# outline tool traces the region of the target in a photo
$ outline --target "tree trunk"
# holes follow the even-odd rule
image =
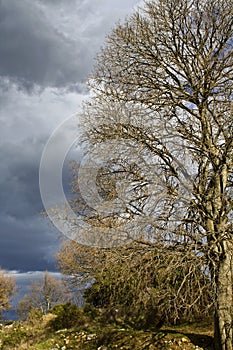
[[[215,350],[233,350],[232,343],[232,307],[233,303],[232,292],[232,253],[232,245],[228,242],[224,242],[224,254],[221,259],[219,263],[219,267],[217,275],[216,303],[215,318],[215,323],[214,346]]]

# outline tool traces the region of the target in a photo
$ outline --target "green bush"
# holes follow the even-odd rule
[[[88,317],[84,312],[83,310],[79,308],[75,305],[70,303],[66,303],[66,304],[57,305],[49,311],[57,316],[55,319],[54,319],[50,321],[49,325],[52,329],[57,330],[66,328],[79,327],[83,327],[88,321]]]
[[[43,317],[43,313],[40,311],[34,308],[32,308],[28,314],[27,321],[31,326],[36,326],[36,325],[41,323]]]
[[[1,340],[2,340],[2,347],[3,349],[8,348],[17,347],[29,337],[30,333],[30,331],[20,324],[14,323],[12,329],[4,333],[4,335]]]
[[[86,303],[83,309],[84,313],[89,316],[92,320],[95,319],[100,316],[100,310],[93,305],[89,303]]]

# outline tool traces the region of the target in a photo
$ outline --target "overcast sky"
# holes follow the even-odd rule
[[[92,68],[95,55],[103,44],[105,37],[117,21],[133,11],[139,0],[0,0],[0,159],[0,266],[10,271],[18,271],[15,275],[23,273],[22,277],[30,271],[55,271],[54,253],[58,248],[59,242],[56,230],[52,230],[39,214],[43,208],[39,193],[38,172],[41,155],[46,142],[55,127],[69,115],[79,110],[81,102],[88,94],[85,84],[86,79]]]

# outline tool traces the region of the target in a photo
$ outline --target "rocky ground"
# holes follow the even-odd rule
[[[20,350],[46,350],[69,350],[73,349],[84,350],[107,350],[111,349],[128,350],[158,350],[162,349],[173,350],[183,349],[184,350],[207,350],[211,350],[212,336],[211,327],[198,325],[187,325],[168,329],[164,328],[157,332],[137,330],[112,324],[108,324],[103,326],[95,324],[84,325],[81,330],[75,327],[68,329],[60,329],[56,331],[52,330],[49,325],[49,322],[55,315],[48,315],[42,320],[33,325],[23,322],[15,322],[9,325],[2,326],[0,330],[0,349],[7,350],[15,349]]]

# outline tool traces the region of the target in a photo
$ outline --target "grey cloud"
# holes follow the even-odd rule
[[[40,220],[36,216],[22,220],[15,219],[14,217],[4,215],[0,217],[2,229],[1,230],[0,240],[1,252],[1,266],[6,269],[12,270],[15,269],[19,269],[26,272],[29,268],[33,270],[39,270],[42,266],[46,269],[51,270],[55,270],[55,264],[54,255],[59,246],[59,242],[51,232],[49,234],[49,229],[47,225]]]
[[[54,270],[54,260],[53,255],[59,246],[58,235],[40,218],[39,213],[43,208],[39,191],[38,175],[40,158],[47,139],[54,129],[67,117],[77,111],[86,95],[83,83],[91,69],[95,54],[104,40],[106,34],[114,24],[117,19],[123,17],[137,1],[133,0],[120,0],[116,1],[102,0],[0,0],[0,267],[11,269],[19,269],[23,271],[34,270]],[[68,186],[66,181],[64,190],[68,191]],[[69,175],[64,171],[65,177]]]
[[[0,167],[1,172],[0,189],[1,196],[0,207],[0,211],[22,219],[31,215],[35,215],[41,209],[41,205],[39,205],[40,194],[38,184],[39,181],[38,176],[38,159],[35,158],[31,163],[29,157],[28,159],[26,154],[21,154],[26,151],[23,147],[11,146],[9,150],[4,144],[4,154],[5,162],[2,155],[1,159],[2,163]],[[10,160],[12,160],[10,164],[5,163]],[[26,147],[31,147],[30,142]]]
[[[49,135],[53,130],[69,113],[77,108],[77,102],[84,97],[70,92],[60,94],[58,89],[46,89],[40,94],[33,94],[29,95],[25,92],[17,90],[14,86],[9,86],[1,91],[2,102],[0,106],[0,121],[1,125],[0,132],[0,267],[11,269],[54,269],[54,253],[59,247],[58,233],[50,228],[49,224],[39,215],[43,208],[40,196],[38,179],[40,158]]]
[[[57,1],[3,0],[0,3],[0,75],[12,78],[19,84],[30,90],[34,83],[44,87],[47,86],[56,86],[58,87],[77,84],[84,81],[89,73],[93,64],[93,59],[97,51],[104,40],[106,33],[117,19],[125,15],[131,6],[138,2],[135,0],[131,0],[125,7],[125,2],[122,1],[109,4],[109,0],[105,0],[101,2],[92,0],[84,1],[76,0],[68,1],[62,0]]]
[[[63,86],[84,80],[86,77],[88,61],[88,49],[82,42],[76,43],[62,35],[49,21],[42,9],[33,2],[25,0],[17,1],[18,0],[3,1],[0,4],[0,31],[1,35],[0,46],[0,55],[1,59],[0,68],[0,74],[14,79],[22,85],[26,86],[35,83],[44,86]],[[87,62],[81,67],[81,56]]]

